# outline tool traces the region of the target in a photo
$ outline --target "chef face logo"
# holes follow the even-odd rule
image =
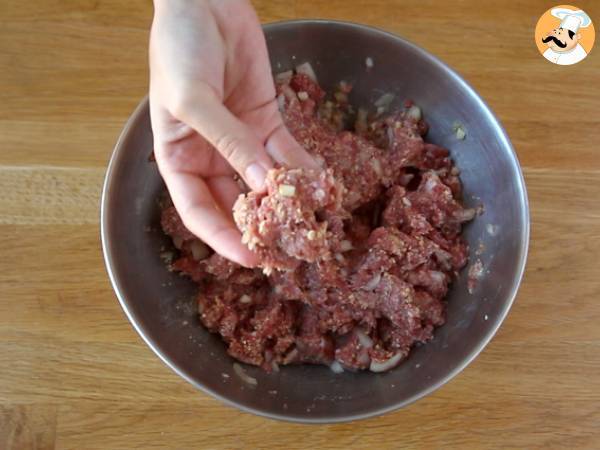
[[[594,44],[595,32],[593,24],[589,16],[582,10],[576,7],[568,5],[561,5],[547,10],[538,21],[535,32],[536,45],[542,56],[552,63],[560,65],[570,65],[578,63],[587,57]]]
[[[576,34],[571,30],[566,30],[562,28],[555,28],[542,39],[542,42],[546,44],[552,50],[559,53],[568,52],[573,49],[581,38],[581,34]]]

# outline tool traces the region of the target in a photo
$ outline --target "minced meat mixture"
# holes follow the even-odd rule
[[[468,249],[461,237],[461,224],[474,218],[475,210],[462,208],[460,176],[446,149],[424,141],[428,126],[410,101],[403,110],[387,114],[380,108],[370,114],[363,110],[355,111],[347,100],[352,86],[341,82],[330,100],[310,74],[289,72],[276,77],[278,101],[287,127],[302,146],[317,159],[323,170],[277,168],[268,173],[266,193],[249,193],[239,198],[234,208],[234,218],[243,235],[243,242],[260,257],[261,268],[247,269],[216,255],[186,229],[172,205],[163,208],[161,223],[165,232],[171,236],[180,253],[171,265],[172,269],[186,275],[199,284],[198,305],[201,323],[224,339],[231,357],[272,371],[282,364],[310,363],[341,366],[349,370],[368,369],[377,373],[391,369],[407,356],[413,345],[431,340],[434,328],[445,323],[445,297],[452,279],[467,262]]]
[[[267,195],[252,192],[238,199],[233,209],[234,217],[238,227],[243,231],[242,242],[259,255],[264,272],[269,275],[273,269],[286,270],[295,270],[302,261],[313,263],[331,258],[330,248],[337,237],[328,230],[329,223],[333,220],[351,216],[342,208],[343,185],[334,177],[332,170],[275,169],[269,172],[266,181]]]

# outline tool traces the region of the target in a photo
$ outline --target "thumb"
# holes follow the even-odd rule
[[[273,164],[262,143],[249,127],[234,116],[225,106],[214,92],[203,90],[197,88],[195,94],[188,97],[173,113],[176,118],[188,124],[206,139],[224,157],[237,173],[241,176],[251,189],[261,191],[263,187],[267,171],[272,168]]]

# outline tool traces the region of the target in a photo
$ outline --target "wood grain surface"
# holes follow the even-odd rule
[[[160,362],[135,333],[119,307],[104,270],[99,239],[99,197],[104,169],[123,123],[147,89],[147,42],[152,13],[151,0],[3,0],[0,4],[0,358],[0,449],[57,448],[77,449],[152,448],[260,449],[327,448],[600,448],[600,110],[600,46],[577,66],[558,67],[541,58],[532,39],[537,18],[553,3],[548,1],[402,0],[264,0],[255,2],[262,22],[301,17],[333,18],[367,23],[400,34],[443,59],[470,82],[499,116],[514,144],[524,169],[531,204],[532,236],[528,266],[516,303],[497,336],[473,364],[442,389],[402,411],[352,424],[308,426],[271,421],[234,410],[194,389]],[[600,1],[577,1],[600,26]]]

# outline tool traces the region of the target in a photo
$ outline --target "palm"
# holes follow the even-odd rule
[[[170,36],[173,46],[165,45],[165,65],[178,68],[169,81],[173,84],[167,88],[172,91],[185,80],[185,84],[195,89],[205,84],[215,91],[230,111],[254,130],[263,142],[274,126],[275,113],[272,101],[275,95],[267,52],[262,50],[262,28],[254,26],[252,19],[255,14],[249,6],[244,10],[228,11],[232,2],[219,2],[209,13],[206,3],[203,10],[195,10],[195,15],[186,10],[177,20]],[[163,136],[168,137],[163,144],[173,151],[176,147],[178,154],[176,162],[178,169],[193,171],[204,177],[231,175],[235,172],[221,155],[194,130],[172,117],[160,122],[163,127]],[[185,42],[190,45],[183,58],[179,54],[183,31]],[[213,27],[210,21],[214,16],[221,31]],[[181,21],[189,21],[188,27]]]
[[[283,164],[295,167],[303,166],[314,167],[315,163],[294,140],[284,127],[277,106],[266,46],[259,22],[248,0],[180,1],[170,0],[157,6],[150,41],[150,103],[157,161],[174,203],[186,226],[221,254],[246,265],[256,264],[255,257],[241,244],[239,232],[233,224],[231,207],[241,191],[232,176],[237,171],[253,189],[260,189],[267,169],[273,165],[271,158]]]

